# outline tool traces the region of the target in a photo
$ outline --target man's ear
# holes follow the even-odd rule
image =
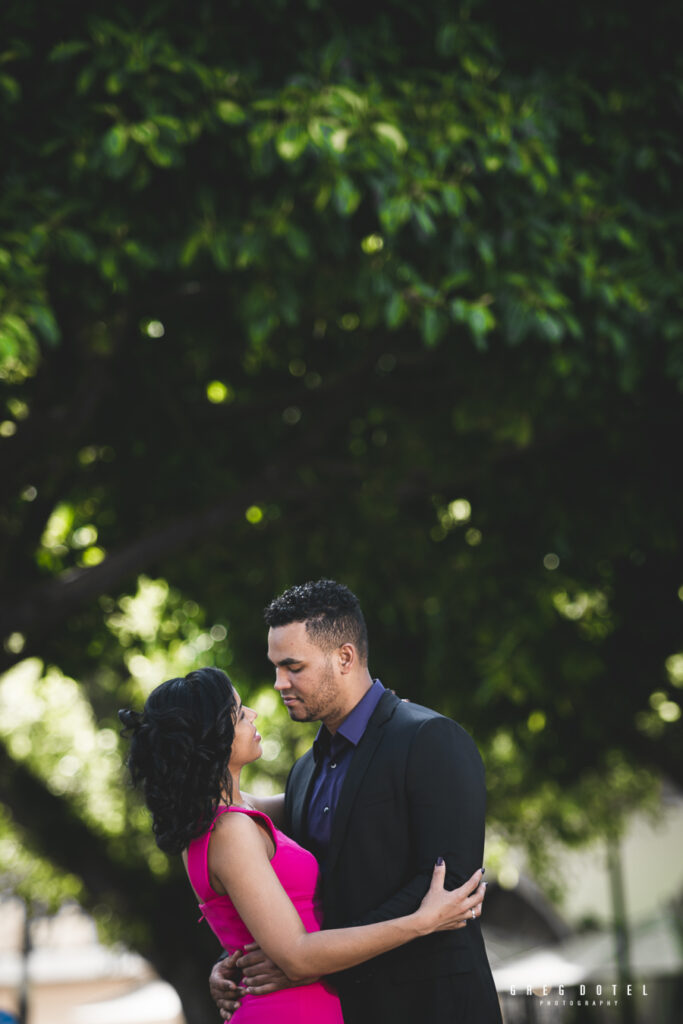
[[[344,643],[338,650],[339,666],[342,674],[346,674],[357,664],[357,653],[354,645],[350,643]]]

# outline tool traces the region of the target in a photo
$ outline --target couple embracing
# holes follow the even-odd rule
[[[479,925],[485,888],[482,878],[485,800],[484,771],[476,746],[461,726],[431,710],[399,699],[369,674],[367,630],[357,598],[343,584],[322,580],[291,588],[267,606],[268,656],[275,669],[275,684],[293,720],[322,722],[312,748],[292,767],[284,796],[256,799],[240,789],[240,769],[261,755],[255,712],[244,705],[225,674],[210,667],[164,683],[149,695],[143,712],[119,712],[131,740],[129,764],[134,782],[141,784],[160,849],[181,854],[203,915],[230,955],[214,966],[210,988],[224,1018],[247,1024],[500,1024],[501,1015]]]

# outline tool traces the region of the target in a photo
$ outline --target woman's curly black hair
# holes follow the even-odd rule
[[[182,678],[171,679],[158,686],[147,698],[142,713],[126,709],[119,711],[119,717],[124,726],[123,735],[131,740],[128,764],[134,786],[141,786],[146,804],[152,815],[154,836],[160,849],[171,854],[180,853],[195,838],[207,830],[220,800],[233,795],[228,765],[234,735],[237,700],[230,679],[223,671],[213,668],[201,668]]]

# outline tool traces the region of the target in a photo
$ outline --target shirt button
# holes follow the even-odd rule
[[[336,762],[332,762],[330,765],[330,768],[333,769],[337,767],[337,763]]]
[[[325,806],[323,809],[323,813],[325,814],[329,813],[329,806]]]

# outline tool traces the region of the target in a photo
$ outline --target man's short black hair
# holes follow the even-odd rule
[[[366,624],[357,597],[344,585],[332,580],[322,579],[291,587],[271,602],[264,611],[265,623],[272,628],[296,622],[305,622],[307,632],[311,634],[311,639],[324,650],[331,652],[346,643],[353,643],[363,664],[368,660],[368,641]]]

